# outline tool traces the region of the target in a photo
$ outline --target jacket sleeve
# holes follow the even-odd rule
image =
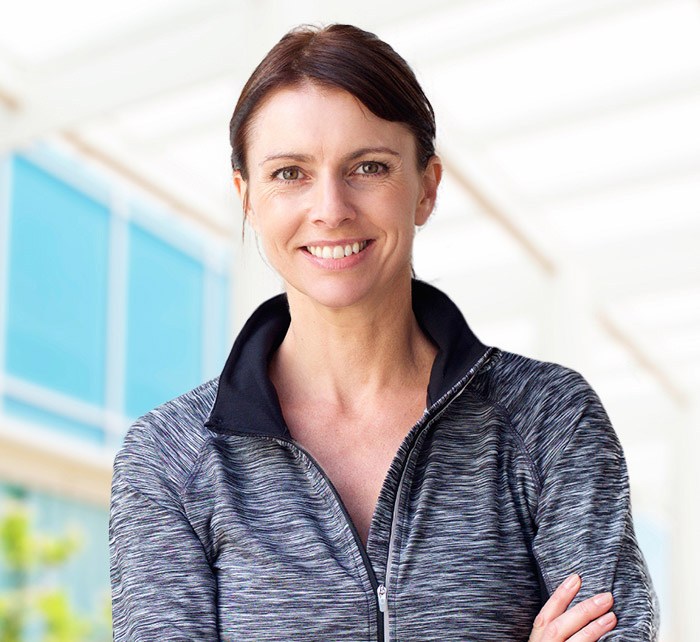
[[[158,459],[146,441],[130,440],[116,457],[113,474],[109,531],[114,642],[140,642],[162,640],[186,641],[195,640],[206,642],[218,640],[216,589],[215,577],[201,542],[193,530],[172,486],[173,482],[157,464]]]
[[[599,592],[611,591],[614,598],[613,610],[619,619],[616,628],[601,639],[611,642],[644,642],[657,640],[659,624],[658,603],[647,566],[637,542],[633,526],[627,470],[622,448],[598,397],[581,376],[582,395],[576,395],[581,405],[571,413],[577,419],[561,448],[550,461],[542,476],[536,515],[537,532],[533,542],[533,552],[549,595],[573,571],[582,577],[582,587],[574,604]]]

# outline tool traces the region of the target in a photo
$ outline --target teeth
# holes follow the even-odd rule
[[[365,249],[367,245],[367,241],[363,241],[361,242],[354,242],[353,244],[330,246],[307,246],[307,250],[313,255],[319,258],[330,259],[328,258],[339,259],[352,255],[350,254],[356,254]]]

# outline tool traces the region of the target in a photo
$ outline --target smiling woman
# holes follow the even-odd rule
[[[434,154],[421,168],[412,132],[405,124],[387,121],[373,114],[356,97],[341,89],[306,81],[296,86],[279,89],[268,94],[251,119],[251,135],[245,151],[248,178],[244,180],[242,168],[235,171],[234,183],[246,206],[246,216],[262,240],[267,258],[287,283],[287,295],[301,303],[311,299],[331,308],[361,307],[374,310],[383,318],[383,308],[399,298],[407,302],[405,288],[410,282],[410,260],[416,225],[423,225],[432,211],[441,174],[441,164]]]
[[[481,344],[446,295],[412,277],[411,258],[416,227],[426,223],[434,207],[443,167],[434,149],[435,126],[432,108],[406,62],[378,37],[352,26],[334,25],[323,29],[299,28],[283,37],[256,69],[242,92],[231,121],[233,179],[246,215],[285,284],[285,293],[262,304],[239,334],[221,376],[143,416],[133,425],[115,462],[110,532],[115,640],[436,640],[523,641],[655,640],[658,626],[655,595],[634,535],[624,455],[599,398],[578,372]]]

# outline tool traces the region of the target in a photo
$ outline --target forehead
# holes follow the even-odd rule
[[[257,108],[250,122],[247,139],[248,152],[254,155],[285,151],[302,151],[307,153],[313,148],[323,149],[329,153],[337,149],[358,148],[369,146],[393,145],[401,153],[415,153],[414,135],[405,124],[385,120],[375,115],[356,97],[342,89],[309,83],[275,90],[268,95]]]

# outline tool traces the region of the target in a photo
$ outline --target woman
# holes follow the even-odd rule
[[[291,31],[271,50],[245,85],[231,120],[234,179],[247,219],[261,239],[267,257],[284,281],[286,294],[267,301],[252,316],[237,339],[220,377],[148,413],[133,425],[115,462],[110,529],[115,640],[532,640],[599,640],[650,640],[656,637],[655,595],[632,529],[624,457],[598,397],[577,372],[482,345],[445,294],[412,278],[411,256],[415,227],[426,222],[434,206],[443,168],[434,150],[435,128],[432,109],[409,67],[386,43],[355,27],[336,25],[320,30],[305,28]]]

